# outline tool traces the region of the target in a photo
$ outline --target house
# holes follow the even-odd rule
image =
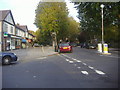
[[[29,45],[28,38],[29,40],[28,31],[27,25],[19,25],[19,29],[20,27],[24,32],[24,37],[22,37],[22,42],[21,40],[22,48],[27,48]]]
[[[19,28],[24,31],[24,36],[20,36],[22,37],[22,42],[21,40],[22,46],[22,48],[27,48],[32,46],[35,38],[35,36],[30,32],[29,31],[27,27],[27,25],[18,25]],[[20,35],[20,34],[19,33],[19,35]]]
[[[28,35],[29,39],[28,38],[29,46],[29,47],[33,46],[33,44],[35,40],[35,36],[31,33],[29,31]]]
[[[12,49],[15,49],[15,39],[17,38],[15,34],[15,22],[13,16],[11,12],[11,10],[0,10],[0,51],[4,51]]]
[[[16,44],[15,42],[16,48],[17,49],[23,48],[22,47],[22,43],[26,43],[26,40],[24,40],[25,35],[25,31],[22,29],[21,29],[19,25],[16,25],[16,36],[20,38],[17,38],[16,40]],[[23,47],[25,48],[25,44]]]
[[[21,25],[17,24],[16,26],[11,10],[0,10],[0,51],[4,51],[11,50],[15,49],[26,48],[32,45],[34,40],[35,36],[31,34],[28,30],[27,25]]]

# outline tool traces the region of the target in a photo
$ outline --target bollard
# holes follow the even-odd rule
[[[103,53],[108,53],[108,44],[104,43],[103,46]]]
[[[112,53],[108,53],[108,44],[104,43],[103,46],[103,53],[102,54],[112,55],[110,54]]]
[[[100,42],[98,45],[98,52],[102,53],[102,44]]]

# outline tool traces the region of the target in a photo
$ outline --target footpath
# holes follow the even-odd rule
[[[24,49],[20,49],[8,51],[6,52],[12,52],[17,54],[22,53],[20,54],[24,53],[23,54],[27,52],[32,52],[30,53],[39,52],[37,50],[40,49],[42,50],[38,53],[40,53],[41,56],[50,56],[58,53],[56,51],[55,53],[54,47],[50,46],[45,46],[47,47],[38,47],[40,48],[36,47],[32,47]]]
[[[47,47],[32,47],[24,49],[20,49],[8,51],[6,52],[12,52],[16,54],[18,56],[19,60],[25,61],[23,60],[29,60],[33,59],[33,60],[37,58],[38,56],[40,58],[54,55],[58,54],[58,52],[55,52],[54,47],[50,46],[45,46]]]
[[[109,52],[112,54],[119,54],[120,50],[120,48],[109,48]]]
[[[54,47],[50,46],[51,47],[47,46],[49,47],[41,47],[42,49],[43,56],[50,56],[58,54],[58,52],[55,52],[55,51]]]

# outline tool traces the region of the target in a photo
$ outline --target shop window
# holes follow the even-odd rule
[[[12,39],[11,42],[11,46],[15,46],[15,39]]]

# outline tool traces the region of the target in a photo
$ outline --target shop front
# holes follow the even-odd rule
[[[16,47],[15,45],[16,49],[21,49],[21,39],[16,39],[15,43]]]
[[[3,37],[4,35],[3,40],[3,51],[7,51],[15,49],[15,38],[11,36],[13,35],[10,34],[4,34]]]
[[[26,48],[26,43],[27,43],[26,39],[22,39],[21,44],[22,42],[22,48]]]

